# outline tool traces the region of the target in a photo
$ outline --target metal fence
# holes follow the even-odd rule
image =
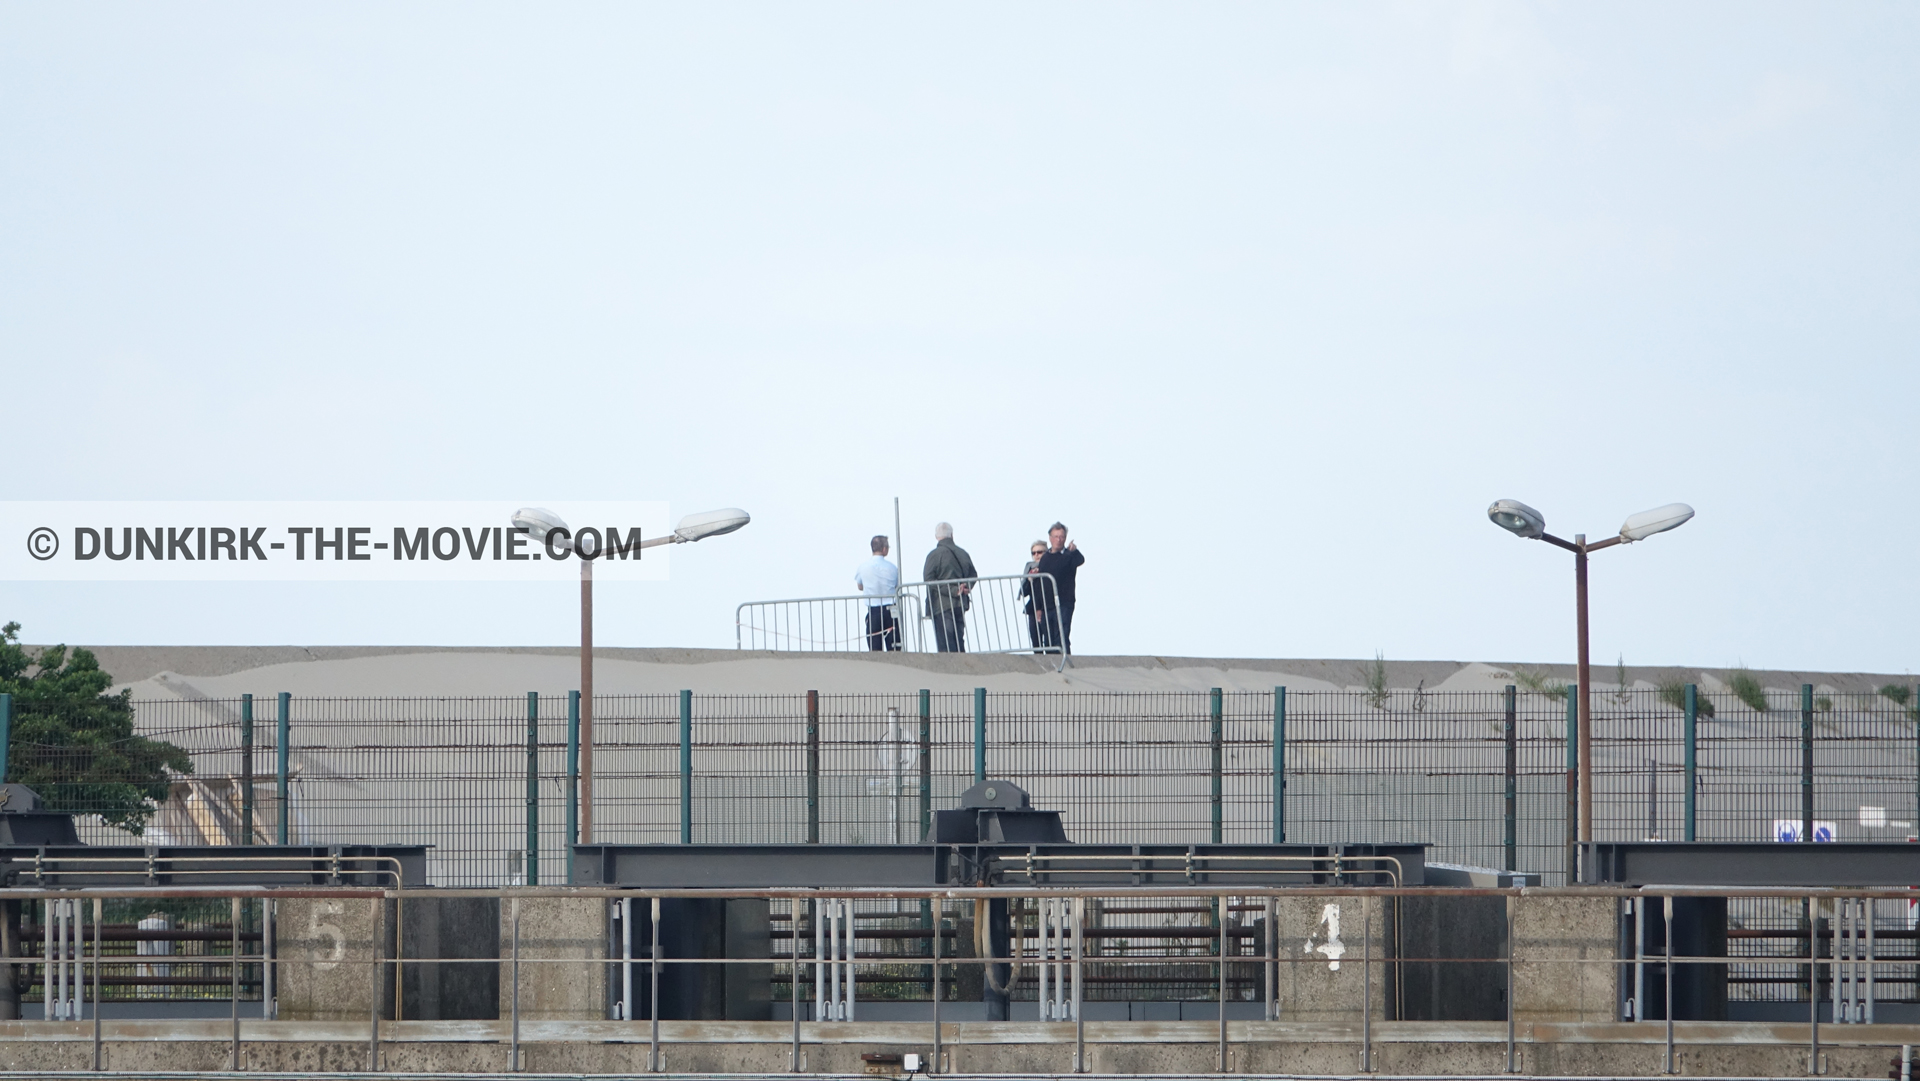
[[[1905,1030],[1860,1031],[1855,1025],[1908,1022],[1912,997],[1880,992],[1914,985],[1913,949],[1882,952],[1870,928],[1896,929],[1877,913],[1907,907],[1909,892],[1895,889],[1507,888],[1308,886],[650,890],[542,888],[476,891],[234,888],[0,889],[0,902],[27,923],[0,970],[24,994],[4,1003],[27,1019],[68,1023],[15,1029],[16,1060],[34,1044],[65,1043],[57,1062],[105,1067],[104,1045],[138,1042],[149,1065],[179,1041],[203,1070],[214,1039],[228,1043],[227,1069],[247,1070],[244,1043],[325,1045],[333,1063],[364,1039],[369,1073],[379,1069],[383,1044],[507,1045],[512,1067],[526,1069],[521,1043],[623,1044],[644,1052],[647,1072],[664,1072],[663,1044],[788,1045],[790,1071],[805,1072],[805,1047],[832,1041],[930,1046],[941,1073],[943,1043],[1074,1046],[1074,1066],[1086,1072],[1088,1043],[1214,1044],[1213,1077],[1230,1071],[1235,1043],[1358,1044],[1360,1071],[1376,1070],[1374,1020],[1404,1023],[1393,1043],[1504,1046],[1505,1073],[1523,1074],[1522,1046],[1607,1043],[1618,1059],[1633,1045],[1663,1047],[1662,1070],[1678,1074],[1681,1047],[1806,1048],[1809,1075],[1820,1072],[1826,1047],[1866,1049],[1874,1058],[1900,1047]],[[1689,1024],[1677,984],[1713,985],[1722,965],[1735,986],[1754,965],[1681,945],[1675,902],[1756,900],[1805,913],[1798,964],[1783,965],[1805,990],[1780,1010],[1749,1009],[1716,1025]],[[663,901],[741,899],[740,921],[765,933],[759,952],[692,956],[662,946]],[[125,989],[154,979],[207,990],[206,999],[225,1004],[230,1026],[168,1029],[107,1019]],[[741,995],[758,1020],[668,1021],[662,974],[724,967],[761,993]],[[496,950],[484,956],[400,952],[409,917],[450,902],[469,907],[485,897]],[[178,908],[183,899],[207,922],[194,934],[209,947],[194,960],[130,951],[142,925],[110,922],[119,914]],[[1407,927],[1408,909],[1439,903],[1452,921],[1491,930],[1477,956],[1434,955],[1427,932]],[[436,987],[469,980],[490,985],[478,1018],[417,1016],[426,971]],[[302,918],[367,903],[366,933],[318,951],[302,939]],[[527,947],[537,922],[584,914],[619,923]],[[1010,1001],[997,1019],[1063,1024],[958,1030],[950,1023],[987,1020],[986,987]],[[1468,1019],[1446,1020],[1437,975],[1453,965],[1452,992],[1476,994]],[[893,1022],[884,1039],[821,1027],[825,1020]],[[555,1029],[553,1013],[600,1014],[627,1025]],[[1126,1021],[1208,1021],[1207,1027],[1127,1031]],[[299,989],[294,1010],[278,1010],[273,989]],[[1845,1076],[1867,1076],[1860,1053]],[[264,930],[242,930],[256,912]],[[1614,1026],[1613,1017],[1656,1024]],[[553,996],[560,985],[586,994]]]
[[[911,652],[1030,653],[1055,656],[1064,668],[1067,650],[1057,587],[1052,574],[1035,574],[975,578],[964,583],[964,596],[949,582],[903,584],[889,609],[897,627],[890,635],[870,619],[873,597],[864,595],[744,602],[736,608],[736,648],[798,652],[848,652],[892,650]]]
[[[1564,695],[1487,693],[1351,692],[991,694],[987,693],[600,696],[595,702],[595,842],[758,841],[869,843],[918,840],[932,809],[950,807],[977,775],[1011,779],[1029,790],[1037,807],[1061,810],[1071,839],[1110,842],[1304,842],[1430,842],[1435,860],[1538,872],[1550,884],[1566,881],[1568,722]],[[242,700],[136,701],[139,735],[183,747],[194,766],[145,825],[144,840],[87,812],[105,777],[41,787],[52,806],[79,812],[83,840],[106,843],[263,843],[284,834],[289,843],[431,844],[430,882],[463,886],[565,881],[571,793],[567,696],[527,698],[265,699],[248,739]],[[1693,724],[1664,691],[1595,694],[1596,840],[1685,839],[1691,776],[1694,835],[1699,840],[1774,840],[1780,823],[1797,831],[1810,791],[1814,820],[1837,840],[1899,840],[1916,833],[1920,770],[1912,708],[1878,695],[1828,695],[1755,709],[1727,695],[1709,695]],[[286,730],[285,811],[279,802],[280,731]],[[1284,769],[1284,799],[1274,801],[1276,765]],[[240,828],[252,792],[252,831]]]

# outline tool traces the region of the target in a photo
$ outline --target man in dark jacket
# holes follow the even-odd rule
[[[1075,582],[1077,569],[1086,561],[1075,545],[1066,541],[1067,527],[1056,521],[1049,529],[1049,550],[1039,558],[1037,572],[1052,576],[1057,588],[1058,600],[1058,621],[1056,625],[1052,612],[1048,613],[1048,641],[1061,645],[1070,654],[1070,637],[1076,599]]]
[[[952,525],[942,522],[935,526],[936,547],[927,556],[923,570],[923,581],[929,584],[927,599],[928,612],[933,624],[936,649],[940,652],[965,652],[965,612],[969,608],[972,583],[978,576],[969,554],[954,543]]]

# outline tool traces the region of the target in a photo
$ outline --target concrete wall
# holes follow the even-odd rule
[[[377,997],[382,1016],[392,1016],[394,969],[384,964],[376,976],[372,961],[393,957],[393,916],[391,902],[363,899],[291,898],[277,900],[275,927],[277,992],[280,1019],[310,1021],[370,1021]]]
[[[501,900],[499,941],[501,958],[498,1018],[512,1017],[514,985],[511,960],[516,903],[518,912],[519,997],[518,1008],[521,1020],[598,1020],[606,1018],[609,966],[603,963],[608,956],[609,921],[606,901],[599,898],[545,898]]]
[[[1275,905],[1275,928],[1281,962],[1277,976],[1275,996],[1282,1020],[1306,1022],[1359,1021],[1362,1003],[1370,1000],[1374,1018],[1379,1018],[1387,997],[1382,932],[1385,902],[1375,899],[1370,905],[1358,897],[1323,897],[1315,898],[1281,898]],[[1370,977],[1364,960],[1369,956],[1374,960]],[[1370,978],[1371,999],[1364,995]]]
[[[1666,1055],[1658,1026],[1609,1024],[1543,1025],[1518,1033],[1515,1072],[1540,1076],[1662,1076]],[[1499,1076],[1506,1068],[1505,1023],[1386,1023],[1374,1027],[1371,1067],[1382,1076]],[[1352,1076],[1361,1069],[1361,1038],[1354,1026],[1298,1022],[1233,1023],[1229,1028],[1228,1073]],[[1681,1076],[1804,1077],[1808,1071],[1805,1027],[1687,1023],[1677,1032],[1675,1072]],[[1086,1027],[1087,1069],[1096,1074],[1211,1074],[1217,1069],[1217,1030],[1211,1023],[1090,1022]],[[662,1024],[662,1068],[673,1073],[779,1073],[789,1070],[790,1028],[773,1022],[668,1022]],[[511,1066],[506,1022],[404,1022],[382,1026],[378,1069],[406,1072],[507,1071]],[[945,1025],[946,1067],[955,1072],[1010,1075],[1069,1072],[1073,1065],[1073,1026],[1015,1023]],[[606,1022],[524,1024],[523,1068],[529,1072],[634,1075],[647,1070],[646,1026]],[[242,1069],[306,1074],[364,1071],[370,1060],[365,1026],[334,1022],[248,1024],[240,1058]],[[230,1051],[225,1022],[107,1022],[104,1028],[103,1067],[122,1072],[224,1070]],[[802,1069],[809,1074],[860,1074],[865,1052],[932,1054],[931,1034],[926,1025],[849,1023],[805,1026]],[[69,1023],[0,1022],[0,1069],[24,1072],[83,1071],[91,1066],[90,1025]],[[1824,1046],[1821,1066],[1827,1076],[1879,1077],[1902,1043],[1920,1043],[1916,1026],[1847,1026],[1824,1035],[1846,1043]]]
[[[1612,897],[1519,897],[1514,910],[1514,998],[1517,1022],[1608,1022],[1616,1020],[1618,966],[1601,962],[1617,960],[1617,900]]]

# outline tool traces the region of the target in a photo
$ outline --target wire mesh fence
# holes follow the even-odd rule
[[[1268,842],[1428,842],[1431,860],[1534,871],[1550,884],[1566,881],[1568,722],[1565,696],[1538,692],[1290,692],[1277,712],[1275,692],[1192,693],[652,695],[598,697],[594,710],[594,842],[917,842],[932,810],[951,807],[979,772],[1023,785],[1038,807],[1062,811],[1070,839],[1112,843]],[[440,885],[503,885],[532,878],[554,884],[567,876],[570,723],[566,695],[534,697],[531,751],[528,698],[293,698],[286,704],[286,805],[280,803],[278,702],[262,696],[248,729],[241,699],[135,701],[136,738],[178,747],[192,770],[117,778],[103,749],[14,744],[9,779],[22,780],[20,762],[38,763],[38,790],[52,808],[74,811],[87,843],[196,844],[430,844],[429,880]],[[1821,838],[1898,841],[1914,834],[1920,771],[1913,706],[1879,695],[1820,695],[1811,706],[1787,697],[1758,708],[1725,694],[1702,694],[1692,742],[1696,839],[1762,842],[1799,829],[1809,789]],[[1687,713],[1663,690],[1594,694],[1596,839],[1684,839],[1687,802]],[[1275,763],[1284,757],[1284,800],[1275,808]],[[128,814],[127,790],[147,793]],[[71,754],[71,769],[43,768]]]

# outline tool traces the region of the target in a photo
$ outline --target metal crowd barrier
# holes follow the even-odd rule
[[[986,576],[961,582],[907,583],[893,597],[900,652],[1030,653],[1057,657],[1056,671],[1070,663],[1057,587],[1051,574]],[[736,648],[796,652],[859,652],[871,650],[866,614],[874,597],[858,595],[745,602],[736,608]],[[967,585],[959,632],[943,642],[933,612],[948,609],[956,586]]]

